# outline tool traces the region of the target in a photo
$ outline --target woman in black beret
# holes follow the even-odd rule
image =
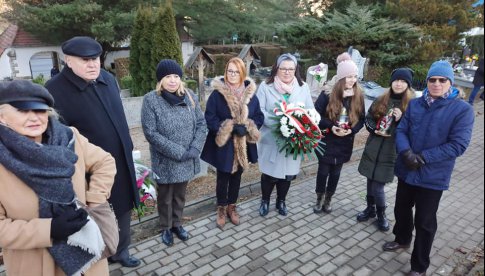
[[[44,87],[26,80],[16,80],[0,83],[0,244],[3,251],[7,275],[109,275],[108,261],[100,256],[104,249],[104,244],[98,225],[89,217],[84,209],[78,208],[77,201],[93,207],[108,200],[116,171],[115,162],[111,155],[91,143],[74,128],[63,125],[58,121],[52,108],[54,101],[52,97]],[[86,173],[91,176],[86,184]]]

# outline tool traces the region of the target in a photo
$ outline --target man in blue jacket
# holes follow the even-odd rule
[[[396,221],[393,231],[396,240],[384,244],[383,251],[393,251],[403,248],[409,248],[412,240],[412,230],[416,228],[416,235],[411,260],[411,270],[408,275],[425,275],[430,263],[430,253],[437,228],[437,211],[443,191],[448,189],[456,158],[464,153],[470,142],[474,120],[474,112],[470,105],[459,97],[459,91],[453,87],[454,77],[451,65],[446,61],[436,61],[431,66],[427,75],[427,87],[423,92],[423,96],[411,101],[396,131],[396,145],[399,156],[396,162],[395,173],[398,178],[398,183],[394,213]],[[413,206],[415,206],[415,216],[413,221]]]

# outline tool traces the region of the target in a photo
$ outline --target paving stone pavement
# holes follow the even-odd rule
[[[363,209],[366,186],[365,178],[357,172],[358,161],[344,165],[333,205],[334,211],[330,214],[317,215],[313,213],[315,177],[299,180],[290,189],[287,199],[289,214],[284,218],[275,211],[273,194],[270,214],[264,218],[259,216],[259,197],[239,204],[238,209],[242,217],[240,226],[227,224],[223,232],[215,226],[215,214],[198,219],[185,226],[192,236],[186,243],[176,239],[174,247],[166,247],[157,236],[132,245],[130,252],[142,260],[142,265],[136,268],[125,268],[117,264],[110,265],[111,275],[313,275],[402,275],[410,270],[410,249],[397,252],[382,252],[381,247],[384,242],[394,238],[391,232],[383,233],[378,231],[373,221],[359,223],[355,220],[357,212]],[[469,252],[484,242],[484,130],[483,101],[474,108],[481,113],[477,115],[471,144],[465,154],[458,159],[452,178],[451,189],[443,194],[438,214],[438,229],[431,254],[431,264],[427,275],[449,275],[456,265],[455,252]],[[385,187],[388,206],[387,215],[393,225],[394,221],[393,210],[397,183],[393,182]]]

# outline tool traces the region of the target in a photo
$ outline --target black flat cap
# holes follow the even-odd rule
[[[48,110],[53,106],[54,102],[53,98],[46,88],[41,85],[32,82],[27,80],[14,80],[10,81],[0,82],[0,104],[9,104],[20,110]]]
[[[64,42],[61,47],[64,54],[74,56],[85,58],[96,58],[100,56],[102,52],[102,47],[97,41],[90,37],[82,36],[78,36],[70,39]]]

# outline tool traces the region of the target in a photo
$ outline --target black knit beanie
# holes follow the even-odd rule
[[[183,72],[181,68],[176,61],[169,59],[164,59],[159,62],[156,72],[157,80],[158,81],[159,81],[168,75],[173,74],[179,75],[180,78],[182,78]]]
[[[395,69],[391,74],[390,84],[392,84],[393,81],[398,80],[403,80],[407,82],[408,86],[408,87],[412,87],[413,77],[413,72],[411,69],[407,68],[397,68],[399,69]]]

